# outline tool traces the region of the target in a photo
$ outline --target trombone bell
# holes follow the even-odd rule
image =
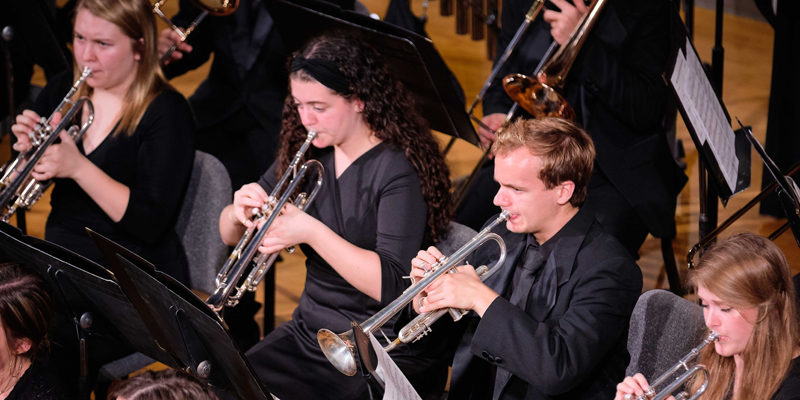
[[[507,75],[503,80],[503,84],[504,88],[510,97],[524,109],[530,113],[536,118],[551,117],[563,118],[571,120],[575,120],[575,113],[573,109],[567,102],[555,89],[548,85],[540,82],[536,79],[520,74]]]

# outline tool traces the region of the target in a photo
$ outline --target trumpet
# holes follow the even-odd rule
[[[280,211],[295,191],[305,175],[311,167],[317,169],[317,180],[309,196],[304,192],[297,195],[293,204],[302,210],[311,203],[322,185],[324,168],[318,160],[310,160],[306,162],[298,169],[298,164],[317,134],[314,130],[308,132],[307,138],[295,155],[292,161],[273,190],[265,204],[260,208],[254,209],[251,219],[253,223],[246,231],[216,277],[216,289],[206,302],[215,312],[219,315],[226,305],[230,307],[236,306],[246,291],[256,291],[258,285],[269,270],[277,257],[278,253],[256,255],[257,251],[269,228],[280,213]],[[237,287],[237,285],[252,261],[253,266],[244,282]],[[282,194],[280,194],[289,179],[290,175],[294,176]],[[286,250],[292,253],[293,247]]]
[[[650,389],[640,396],[636,397],[636,400],[663,400],[669,396],[697,372],[702,372],[704,376],[704,383],[690,398],[688,393],[682,390],[674,396],[676,400],[683,400],[685,399],[694,400],[703,394],[707,387],[708,383],[708,373],[704,365],[699,364],[689,367],[688,363],[697,356],[702,349],[709,344],[717,340],[719,335],[715,332],[711,331],[705,340],[686,355],[675,365],[666,372],[660,376],[650,385]],[[685,371],[676,378],[659,392],[655,392],[655,387],[660,385],[680,371],[682,367]],[[626,400],[628,400],[633,396],[626,395]]]
[[[89,108],[89,114],[87,120],[79,129],[77,125],[70,126],[68,132],[75,142],[79,143],[86,131],[91,125],[94,119],[94,107],[88,97],[81,97],[76,101],[72,101],[72,97],[83,83],[92,73],[91,68],[85,67],[81,75],[51,115],[46,120],[42,117],[32,132],[28,135],[31,141],[31,147],[6,163],[0,170],[0,220],[7,223],[12,215],[20,208],[29,210],[51,184],[53,180],[39,181],[35,180],[31,174],[34,167],[47,149],[58,137],[58,133],[72,123],[73,118],[77,116],[78,111],[82,109],[84,104]],[[61,122],[55,127],[50,126],[55,113],[62,111],[67,104],[73,105],[62,118]]]
[[[450,257],[441,257],[425,274],[422,280],[413,284],[390,304],[360,325],[361,329],[368,334],[380,330],[388,344],[384,349],[389,352],[399,344],[418,340],[431,331],[429,325],[446,313],[450,313],[456,321],[468,312],[468,310],[452,309],[438,310],[420,315],[404,328],[405,332],[404,336],[393,341],[389,340],[380,328],[384,324],[413,301],[414,297],[423,291],[442,275],[449,272],[454,273],[454,269],[470,254],[489,240],[495,241],[500,249],[500,257],[490,269],[484,266],[477,268],[483,271],[481,278],[485,280],[496,272],[503,265],[506,255],[506,247],[504,241],[499,235],[490,232],[493,227],[509,218],[510,213],[504,210],[499,216]],[[318,342],[322,351],[333,366],[345,375],[352,376],[356,373],[355,353],[353,348],[355,341],[352,330],[338,335],[327,329],[319,329],[318,334]]]

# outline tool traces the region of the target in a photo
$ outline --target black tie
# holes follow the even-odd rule
[[[537,272],[543,266],[546,261],[542,255],[541,250],[539,246],[529,245],[526,251],[524,263],[519,268],[521,268],[519,280],[513,289],[512,295],[509,301],[514,305],[525,310],[528,296],[536,278]]]

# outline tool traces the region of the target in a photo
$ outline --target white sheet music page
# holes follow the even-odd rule
[[[377,375],[385,382],[385,392],[383,400],[422,400],[416,392],[414,388],[393,361],[383,347],[374,336],[370,333],[370,337],[371,343],[377,355],[378,363],[376,370]]]
[[[701,144],[708,144],[732,193],[735,193],[739,164],[735,149],[735,135],[729,123],[714,91],[704,72],[703,67],[688,38],[685,52],[679,50],[674,69],[670,80],[677,93],[689,119]]]

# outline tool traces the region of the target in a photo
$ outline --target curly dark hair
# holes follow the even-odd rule
[[[112,386],[107,398],[109,400],[115,400],[122,398],[129,400],[217,400],[218,398],[210,386],[197,377],[182,371],[168,369],[156,372],[150,370],[124,381],[116,386]]]
[[[402,85],[389,71],[377,52],[361,40],[345,36],[339,32],[314,38],[289,58],[288,66],[298,56],[329,61],[335,63],[350,83],[350,94],[336,93],[349,101],[359,99],[364,102],[363,118],[368,127],[374,132],[377,138],[395,148],[404,150],[407,158],[413,165],[420,178],[422,194],[428,206],[427,237],[436,243],[446,230],[451,217],[449,170],[440,151],[439,145],[426,123],[416,111],[413,102]],[[295,107],[290,88],[284,104],[281,143],[278,155],[278,178],[285,171],[308,134]],[[314,79],[303,69],[291,73],[290,78],[306,82]],[[306,154],[307,159],[317,158],[318,150],[312,147]]]

